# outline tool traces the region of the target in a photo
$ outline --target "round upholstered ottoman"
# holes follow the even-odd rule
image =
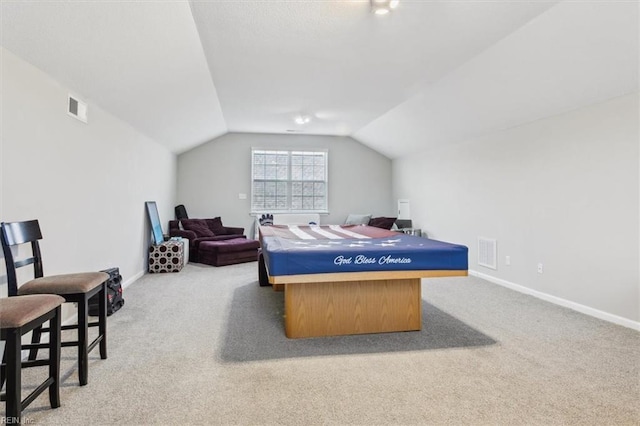
[[[205,241],[200,243],[199,248],[199,258],[200,262],[215,266],[223,266],[233,264],[256,261],[260,243],[255,240],[251,240],[244,238],[231,239],[218,241]]]

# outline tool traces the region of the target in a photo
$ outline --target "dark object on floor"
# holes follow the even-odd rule
[[[107,346],[106,285],[109,275],[103,272],[90,272],[48,276],[44,276],[39,241],[43,237],[37,220],[20,222],[2,223],[1,228],[2,244],[7,272],[8,290],[8,296],[36,294],[56,294],[62,296],[67,303],[77,303],[78,324],[61,326],[62,330],[72,329],[77,330],[77,341],[66,341],[61,343],[62,347],[71,346],[78,346],[78,372],[80,385],[86,385],[88,381],[88,354],[99,344],[101,359],[107,359]],[[29,360],[36,360],[38,349],[48,347],[48,344],[40,344],[40,337],[43,332],[50,332],[49,328],[38,326],[32,332],[32,344],[29,355]],[[33,264],[33,271],[34,279],[18,287],[16,268]],[[88,300],[96,294],[100,299],[98,321],[90,324],[88,320]],[[31,245],[32,257],[15,261],[11,247],[27,244]],[[88,340],[88,327],[98,326],[98,335],[90,344]]]
[[[241,238],[246,238],[244,235],[244,228],[238,227],[228,227],[223,225],[220,217],[216,217],[212,219],[186,219],[169,221],[169,232],[171,237],[181,237],[189,240],[189,262],[208,263],[201,260],[200,251],[200,243],[208,241],[217,241]]]
[[[100,271],[109,274],[109,278],[106,284],[107,286],[107,316],[111,315],[123,306],[125,302],[123,298],[122,285],[121,286],[122,278],[119,272],[118,266]],[[99,316],[99,301],[98,294],[89,300],[89,316]]]
[[[23,410],[44,391],[48,389],[51,408],[60,407],[59,386],[60,361],[61,306],[65,299],[56,295],[29,295],[0,298],[0,339],[5,342],[5,354],[3,358],[1,388],[6,376],[7,386],[3,398],[6,402],[6,417],[2,418],[2,424],[22,424],[21,414]],[[46,345],[49,355],[49,359],[32,362],[21,362],[21,350],[31,345],[21,345],[21,339],[23,335],[42,325],[49,320],[51,330],[49,341]],[[36,366],[48,366],[48,378],[38,386],[23,400],[22,391],[21,368]]]
[[[263,254],[261,249],[259,249],[258,252],[258,269],[259,285],[262,286],[270,286],[271,284],[269,283],[268,276],[265,263],[264,260]]]
[[[175,207],[175,216],[177,220],[186,219],[188,219],[188,215],[185,206],[181,204]]]
[[[215,266],[221,266],[256,261],[260,245],[259,241],[243,238],[232,239],[219,241],[205,241],[200,244],[199,250],[200,262]]]

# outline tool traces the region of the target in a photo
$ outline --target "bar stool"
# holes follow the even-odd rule
[[[60,360],[61,308],[64,298],[56,295],[31,295],[0,298],[0,340],[5,341],[5,354],[6,362],[1,365],[3,376],[6,376],[6,393],[1,395],[1,399],[6,401],[6,424],[21,424],[22,411],[41,394],[44,390],[48,389],[51,408],[60,407],[59,386]],[[50,321],[50,338],[47,344],[49,351],[49,359],[22,362],[21,357],[22,344],[20,337],[46,322]],[[21,368],[43,366],[48,365],[49,369],[47,379],[38,386],[22,401],[22,392]]]
[[[107,359],[106,294],[106,285],[109,275],[103,272],[90,272],[48,276],[43,276],[42,258],[38,242],[43,237],[37,219],[29,221],[4,223],[0,224],[2,245],[6,264],[9,296],[41,294],[56,294],[64,298],[66,303],[77,303],[77,324],[61,326],[61,330],[76,329],[78,336],[77,340],[60,342],[62,347],[73,346],[78,346],[78,366],[79,382],[81,386],[88,384],[88,355],[99,343],[101,359]],[[30,348],[29,360],[36,360],[38,349],[47,346],[40,343],[41,334],[51,330],[38,326],[33,331],[31,345],[23,345]],[[34,265],[34,279],[18,287],[16,275],[16,269],[30,264]],[[15,261],[11,247],[27,243],[31,243],[32,257]],[[98,321],[89,323],[88,310],[88,299],[99,293],[99,310]],[[98,326],[98,335],[92,342],[88,344],[88,328]]]

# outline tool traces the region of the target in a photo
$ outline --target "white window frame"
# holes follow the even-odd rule
[[[329,214],[329,208],[328,199],[329,195],[329,165],[328,150],[324,149],[301,149],[285,148],[281,149],[275,148],[265,148],[251,147],[251,215],[266,213],[308,213]],[[286,203],[286,209],[278,209],[256,208],[254,204],[254,183],[257,181],[268,181],[255,179],[254,168],[255,164],[254,157],[254,153],[262,151],[269,153],[279,153],[281,156],[284,152],[289,157],[286,183],[287,183]],[[296,209],[292,208],[292,186],[294,181],[292,178],[292,165],[291,158],[292,154],[300,152],[305,153],[322,153],[324,157],[324,185],[325,191],[324,195],[325,201],[325,209]],[[284,180],[278,180],[281,182]]]

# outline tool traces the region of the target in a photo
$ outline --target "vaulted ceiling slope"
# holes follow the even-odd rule
[[[638,91],[638,2],[600,1],[481,2],[475,1],[402,1],[397,9],[384,17],[371,14],[368,1],[315,1],[176,1],[118,2],[104,1],[32,2],[1,0],[1,45],[49,74],[89,101],[99,105],[178,154],[228,132],[296,133],[351,136],[392,159],[506,128],[614,97]],[[310,122],[299,125],[293,120],[300,115],[309,115]]]
[[[91,104],[96,104],[175,152],[181,152],[226,133],[227,129],[213,80],[210,75],[188,2],[162,1],[111,1],[97,0],[37,2],[1,0],[2,46],[42,70],[68,87],[89,104],[89,120],[91,120]]]

